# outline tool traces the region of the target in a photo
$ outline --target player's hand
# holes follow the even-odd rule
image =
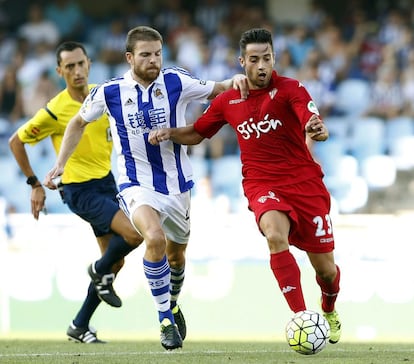
[[[319,141],[325,141],[329,136],[328,130],[325,125],[319,117],[318,115],[314,114],[313,114],[306,124],[305,126],[305,130],[308,135],[312,140]]]
[[[39,215],[41,211],[45,212],[46,214],[46,209],[45,205],[46,195],[45,191],[42,185],[38,185],[32,188],[31,195],[31,210],[33,217],[37,220],[39,219]]]
[[[233,76],[233,88],[240,91],[241,98],[246,99],[247,99],[249,92],[248,84],[246,75],[242,74],[237,74]]]
[[[160,128],[162,129],[151,130],[149,133],[148,140],[150,144],[155,145],[159,145],[160,143],[161,142],[166,141],[170,139],[170,128]]]
[[[47,187],[52,190],[56,190],[58,187],[56,182],[55,181],[58,177],[62,175],[64,170],[62,167],[54,166],[47,174],[43,182],[43,184]]]

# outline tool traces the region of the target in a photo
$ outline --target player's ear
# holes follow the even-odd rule
[[[239,59],[239,63],[242,68],[246,67],[245,66],[245,63],[244,58],[240,56],[238,59]]]
[[[57,66],[56,68],[56,72],[59,76],[60,77],[64,77],[62,75],[62,71],[60,66]]]
[[[125,55],[126,60],[128,64],[132,65],[133,58],[133,54],[130,52],[126,52]]]

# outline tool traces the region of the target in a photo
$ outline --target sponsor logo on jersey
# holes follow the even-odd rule
[[[232,104],[237,104],[245,101],[245,99],[233,99],[235,100],[230,100],[229,102],[230,106]]]
[[[269,114],[266,114],[262,120],[255,122],[252,117],[238,125],[236,129],[241,135],[243,139],[248,140],[253,135],[258,139],[262,134],[266,134],[272,131],[277,129],[278,127],[283,125],[281,121],[277,119],[269,119]]]
[[[202,85],[206,85],[206,80],[201,80],[198,82]]]

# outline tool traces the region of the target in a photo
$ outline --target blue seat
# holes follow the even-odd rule
[[[242,188],[241,183],[242,179],[241,170],[241,164],[239,155],[227,155],[220,158],[213,160],[211,166],[211,184],[213,192],[213,197],[217,197],[221,195],[225,196],[229,199],[231,211],[237,210],[240,199],[242,196]]]
[[[354,120],[351,126],[350,137],[350,153],[357,158],[360,164],[367,158],[376,155],[384,155],[386,152],[385,123],[382,119],[374,117],[359,117]]]
[[[361,165],[361,175],[365,180],[370,191],[383,189],[392,185],[396,182],[397,170],[396,165],[394,161],[390,156],[386,155],[374,155],[364,159]]]
[[[387,121],[385,133],[386,135],[387,151],[389,155],[394,161],[398,170],[409,170],[414,167],[414,121],[411,117],[403,116],[393,118]]]
[[[329,132],[329,138],[341,138],[344,142],[348,142],[349,135],[351,122],[350,118],[346,116],[328,116],[324,118],[324,122]]]
[[[335,91],[336,95],[336,102],[335,107],[337,112],[343,115],[354,116],[359,116],[363,114],[366,110],[369,104],[370,96],[370,85],[368,81],[361,79],[347,79],[340,82],[337,87]]]

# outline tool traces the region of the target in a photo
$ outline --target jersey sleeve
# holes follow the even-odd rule
[[[226,123],[224,116],[224,111],[222,107],[225,104],[222,102],[222,98],[219,94],[211,103],[211,104],[198,120],[194,124],[194,129],[201,135],[205,138],[210,138],[216,134]]]
[[[53,112],[52,104],[49,102],[46,108],[39,109],[34,116],[21,126],[17,131],[19,138],[23,143],[28,144],[34,145],[46,138],[54,134],[59,133],[63,134],[64,130],[60,128],[56,121],[56,116]]]
[[[104,95],[104,86],[98,86],[93,88],[92,88],[89,94],[84,101],[79,111],[79,115],[87,122],[91,122],[96,120],[100,118],[106,111],[106,105]]]
[[[297,116],[303,126],[307,123],[311,116],[315,114],[319,116],[319,111],[315,103],[306,89],[303,84],[298,81],[293,81],[289,89],[291,104],[294,112]]]
[[[181,71],[179,75],[183,85],[183,92],[186,98],[192,101],[198,101],[202,103],[208,102],[208,98],[213,91],[215,85],[215,81],[207,81],[196,78],[192,76],[188,73]]]

